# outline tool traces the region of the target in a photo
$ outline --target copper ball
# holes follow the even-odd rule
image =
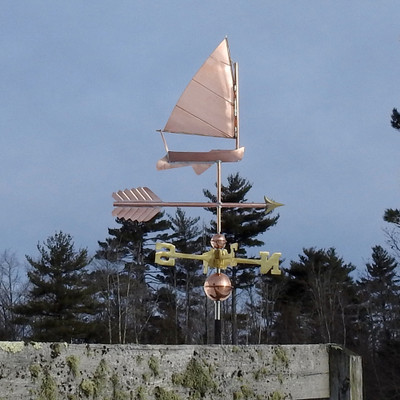
[[[224,249],[227,242],[225,236],[222,234],[215,234],[211,239],[211,246],[215,249]]]
[[[206,280],[204,286],[204,290],[207,297],[214,301],[222,301],[226,300],[230,296],[232,289],[231,281],[228,276],[222,273],[214,273],[209,276]]]

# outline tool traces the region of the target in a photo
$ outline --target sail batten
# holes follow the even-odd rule
[[[229,102],[233,107],[234,103],[232,100],[231,100],[225,97],[224,97],[217,92],[211,88],[206,86],[200,82],[194,79],[193,78],[193,82],[195,82],[206,89],[207,90],[214,95],[218,97],[219,97],[225,101]]]
[[[214,130],[216,130],[220,132],[220,135],[217,136],[221,137],[234,139],[234,137],[229,136],[225,134],[225,132],[221,130],[217,127],[212,125],[208,122],[195,115],[184,109],[178,106],[175,107],[179,108],[182,112],[184,112],[188,114],[192,117],[198,120],[202,123],[207,125]],[[191,134],[190,132],[186,132],[182,131],[181,133]],[[213,135],[216,136],[218,135]]]
[[[225,38],[208,58],[192,79],[181,96],[174,108],[169,118],[163,131],[171,133],[178,133],[229,138],[235,138],[235,104],[234,81],[233,74],[227,41]],[[187,115],[182,115],[183,110]]]

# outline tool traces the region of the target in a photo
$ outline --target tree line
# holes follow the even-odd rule
[[[86,249],[77,248],[71,236],[61,230],[37,245],[38,256],[26,256],[29,267],[26,280],[22,278],[19,262],[11,252],[5,250],[0,258],[0,340],[64,341],[79,343],[206,344],[214,342],[214,304],[203,293],[205,277],[197,260],[177,260],[175,268],[154,264],[155,242],[162,241],[173,243],[180,253],[201,253],[210,249],[209,240],[216,228],[213,221],[207,226],[200,224],[200,219],[188,216],[182,209],[177,209],[174,215],[159,214],[149,222],[118,221],[118,228],[109,229],[109,237],[98,243],[98,249],[92,258]],[[223,344],[283,344],[338,343],[363,356],[365,389],[368,399],[385,398],[400,399],[398,356],[400,352],[400,291],[398,270],[400,210],[386,210],[384,218],[394,228],[387,232],[390,251],[380,246],[373,246],[371,257],[358,278],[354,277],[355,266],[344,261],[334,249],[304,248],[298,259],[281,266],[282,276],[260,275],[257,268],[241,265],[226,271],[233,284],[232,296],[223,303]],[[259,210],[238,208],[223,210],[222,224],[228,243],[239,243],[238,256],[246,257],[248,249],[264,245],[259,236],[278,223],[279,215],[266,214]],[[245,202],[252,185],[237,173],[228,177],[227,184],[222,186],[222,202]],[[214,195],[206,189],[203,194],[211,201],[215,201]]]

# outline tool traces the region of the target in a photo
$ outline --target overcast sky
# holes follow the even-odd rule
[[[371,255],[371,247],[385,242],[382,216],[385,209],[400,207],[400,133],[389,127],[392,107],[400,107],[400,6],[398,1],[287,1],[283,0],[243,1],[87,1],[27,1],[3,0],[0,6],[0,251],[11,250],[23,261],[25,253],[37,257],[36,245],[59,230],[72,235],[77,247],[87,247],[92,255],[97,250],[97,241],[108,237],[108,228],[116,226],[112,213],[112,191],[147,185],[165,201],[203,201],[202,188],[214,189],[215,167],[198,177],[190,168],[158,172],[154,164],[164,153],[162,142],[155,130],[163,127],[175,103],[192,76],[224,37],[228,36],[232,58],[240,67],[241,143],[247,149],[241,163],[223,165],[223,179],[237,172],[254,184],[247,201],[261,202],[264,195],[286,204],[279,209],[279,224],[262,237],[266,243],[261,250],[282,251],[286,266],[306,247],[336,248],[339,255],[361,269]],[[208,223],[208,214],[201,215]]]

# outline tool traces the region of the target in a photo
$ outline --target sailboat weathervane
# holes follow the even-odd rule
[[[239,138],[239,99],[238,64],[231,61],[228,43],[226,37],[212,53],[191,80],[176,104],[164,128],[160,132],[167,154],[156,163],[157,170],[164,170],[187,166],[191,166],[197,174],[201,174],[215,163],[217,167],[217,191],[216,202],[164,202],[156,194],[146,187],[121,190],[113,193],[114,205],[113,216],[123,219],[141,222],[149,221],[159,213],[162,207],[190,207],[217,208],[217,232],[211,240],[212,249],[200,255],[175,252],[175,245],[157,242],[155,262],[160,265],[175,266],[175,259],[182,258],[202,261],[204,274],[208,273],[208,268],[215,268],[217,272],[209,276],[204,287],[207,296],[215,301],[215,331],[216,343],[221,343],[220,302],[229,297],[232,289],[229,278],[220,272],[229,266],[234,268],[238,264],[259,265],[261,274],[270,273],[276,275],[282,274],[279,268],[280,253],[260,252],[260,259],[246,259],[234,257],[238,244],[231,244],[229,252],[225,250],[226,240],[221,231],[221,213],[223,208],[264,208],[267,213],[282,205],[266,197],[264,203],[223,203],[221,193],[221,164],[227,162],[236,162],[242,160],[244,153],[244,147],[240,147]],[[209,151],[169,151],[165,133],[197,135],[235,140],[233,149],[213,149]]]
[[[174,108],[163,130],[160,131],[167,151],[167,155],[158,161],[157,166],[159,170],[191,165],[197,174],[200,174],[217,161],[226,162],[236,162],[242,159],[245,149],[239,145],[239,103],[238,64],[231,61],[227,38],[224,39],[208,58],[192,79],[182,94]],[[231,150],[212,150],[208,152],[181,152],[169,151],[165,139],[164,132],[180,134],[187,134],[230,139],[235,139],[235,148]]]

